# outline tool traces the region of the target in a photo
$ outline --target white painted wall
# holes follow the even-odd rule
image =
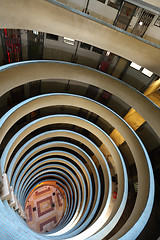
[[[160,31],[160,27],[155,26],[154,24],[158,17],[158,15],[157,15],[153,18],[152,22],[148,28],[145,34],[145,35],[149,36],[158,40],[159,42],[158,44],[160,44]]]
[[[113,21],[114,21],[118,11],[116,10],[118,9],[115,9],[107,5],[107,1],[108,2],[107,0],[105,4],[100,2],[96,0],[90,0],[89,7],[88,7],[90,15],[92,15],[92,13],[95,13],[101,16],[109,19]]]
[[[59,37],[58,41],[53,40],[49,39],[46,38],[46,34],[45,33],[44,40],[44,51],[43,55],[44,59],[54,59],[58,60],[71,61],[72,55],[75,54],[77,43],[77,41],[75,41],[75,45],[74,46],[64,43],[63,38],[64,37]],[[90,50],[87,50],[80,47],[80,45],[79,45],[77,53],[77,57],[78,57],[77,63],[93,67],[96,67],[100,58],[101,55],[92,51],[92,46]]]
[[[109,0],[106,0],[106,3],[104,4],[100,2],[97,0],[90,0],[88,7],[88,9],[89,15],[93,16],[104,21],[106,21],[112,24],[113,24],[114,21],[116,17],[118,11],[115,9],[107,5],[108,1]],[[146,39],[157,44],[160,44],[160,28],[154,26],[154,24],[158,16],[159,15],[155,15],[155,17],[152,22],[145,34],[146,37],[147,35]],[[87,0],[59,0],[59,2],[61,2],[80,11],[84,11],[82,10],[86,7],[87,1]],[[130,24],[130,27],[132,30],[137,20],[139,15],[137,14],[138,15],[134,16]],[[148,38],[149,36],[150,38],[150,39]]]
[[[107,5],[108,0],[107,0],[105,4],[100,2],[96,0],[90,0],[88,7],[88,9],[89,15],[105,20],[105,19],[109,19],[110,20],[109,22],[113,23],[114,20],[116,16],[118,11],[115,9]],[[83,11],[83,8],[84,10],[87,4],[87,0],[60,0],[58,1],[67,5],[80,11]]]
[[[87,0],[59,0],[57,1],[65,4],[69,6],[82,11],[85,7],[87,3]]]

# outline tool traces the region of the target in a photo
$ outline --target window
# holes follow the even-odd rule
[[[86,50],[90,50],[91,49],[91,45],[81,42],[80,47],[86,49]]]
[[[58,41],[58,35],[51,34],[47,33],[46,36],[47,39]]]
[[[103,50],[94,46],[93,45],[92,51],[97,53],[102,54],[103,52]]]

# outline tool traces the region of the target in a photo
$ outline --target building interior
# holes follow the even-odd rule
[[[0,0],[0,180],[0,239],[5,240],[35,239],[43,240],[47,239],[60,240],[66,239],[113,240],[160,240],[160,234],[160,56],[160,0],[154,0],[24,0]]]

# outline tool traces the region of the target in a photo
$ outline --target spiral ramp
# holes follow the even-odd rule
[[[0,122],[1,128],[0,139],[3,150],[1,154],[1,163],[3,190],[0,205],[0,239],[82,239],[103,239],[120,240],[136,239],[145,227],[152,211],[155,191],[154,177],[151,162],[143,143],[133,129],[115,112],[97,101],[78,94],[67,92],[45,93],[24,100],[6,112],[1,118]],[[40,80],[53,81],[70,80],[77,84],[89,84],[110,92],[134,108],[147,122],[155,133],[160,136],[159,122],[160,112],[158,107],[142,94],[135,89],[121,81],[111,76],[85,66],[63,62],[42,60],[23,62],[2,66],[0,74],[0,93],[1,97],[10,90],[18,86]],[[32,231],[25,222],[24,206],[27,195],[37,184],[48,180],[54,180],[64,191],[66,198],[66,207],[64,215],[60,223],[50,233],[40,234]],[[134,200],[129,196],[130,181],[128,173],[128,158],[124,157],[120,150],[106,130],[107,126],[118,131],[123,138],[128,147],[136,167],[138,179],[138,191],[130,213],[126,211],[128,204]],[[3,16],[2,27],[18,28],[17,23],[23,28],[32,29],[31,21],[18,22],[16,18],[11,22]],[[44,112],[37,118],[32,120],[28,119],[29,114],[37,111]],[[93,121],[85,116],[91,114],[101,119],[103,125]],[[149,69],[159,71],[156,60]],[[34,21],[34,29],[41,30],[40,24]],[[21,8],[25,1],[16,1]],[[41,5],[52,4],[45,1],[40,1]],[[8,1],[2,1],[2,10]],[[61,8],[67,12],[63,7],[55,4],[55,8]],[[43,30],[47,30],[48,26],[44,24],[42,26]],[[79,109],[86,113],[79,116]],[[85,22],[91,20],[82,16]],[[65,31],[65,29],[56,29],[56,31]],[[13,209],[12,200],[16,204]],[[15,125],[19,120],[22,124]],[[31,11],[31,17],[36,13]],[[56,111],[59,106],[61,111]],[[47,32],[53,32],[52,28]],[[73,38],[73,32],[69,33]],[[18,210],[14,211],[16,205]],[[112,179],[116,177],[116,182]]]

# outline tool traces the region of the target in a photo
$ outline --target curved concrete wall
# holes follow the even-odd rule
[[[85,42],[92,45],[112,52],[122,57],[134,62],[148,69],[158,75],[160,75],[159,61],[160,49],[158,45],[152,44],[133,35],[106,23],[103,22],[86,14],[73,10],[66,6],[55,1],[33,0],[28,0],[26,5],[26,0],[18,0],[14,1],[6,0],[1,0],[0,17],[0,27],[3,28],[24,29],[31,30],[36,30],[41,32],[45,32],[67,37],[80,41]]]
[[[14,112],[10,111],[10,124],[7,126],[12,126],[13,124],[12,119],[16,120],[15,116],[18,109],[21,109],[21,116],[19,111],[18,115],[19,117],[24,116],[23,111],[26,110],[26,113],[42,107],[53,105],[63,105],[73,106],[77,107],[84,108],[94,113],[96,108],[96,114],[107,120],[108,122],[112,122],[113,126],[122,133],[122,135],[126,140],[130,147],[134,157],[138,172],[139,188],[137,199],[134,210],[127,222],[118,234],[122,236],[126,232],[126,228],[133,236],[133,232],[135,232],[134,227],[130,228],[137,222],[142,222],[146,221],[146,211],[148,215],[149,209],[149,205],[153,204],[154,186],[152,169],[151,171],[150,167],[150,163],[147,155],[142,144],[138,138],[134,136],[133,132],[126,123],[111,111],[105,107],[97,103],[86,98],[73,95],[61,94],[48,94],[46,95],[41,95],[25,101],[21,104],[14,108]],[[2,170],[4,165],[4,161],[8,162],[9,154],[11,157],[11,152],[10,148],[14,149],[20,140],[17,133],[10,141],[6,147],[2,156]],[[98,222],[102,222],[103,217],[99,216],[101,217],[92,225],[94,226],[89,228],[85,231],[81,233],[76,237],[84,238],[89,237],[95,233],[96,233],[97,229],[96,227]],[[97,233],[102,239],[108,232],[110,224],[114,227],[115,221],[109,224],[102,230]],[[46,124],[53,123],[51,116],[47,118],[45,116],[44,120],[48,120]],[[84,125],[79,123],[80,119],[78,119],[77,123],[74,123],[74,118],[71,120],[72,124],[77,124],[80,126]],[[59,236],[62,232],[62,237],[66,230],[63,230],[52,236]],[[147,183],[149,187],[149,191],[148,193],[144,187]],[[23,128],[21,131],[23,138],[25,137]],[[36,130],[39,125],[32,124]],[[98,136],[98,132],[94,130],[94,134]],[[9,118],[2,119],[7,122]],[[10,175],[10,170],[8,170],[8,174]],[[109,206],[107,203],[105,209]],[[103,225],[101,225],[98,224],[98,228]],[[145,214],[145,218],[141,217]],[[58,121],[61,122],[61,117]],[[137,149],[139,150],[137,155]],[[110,198],[108,198],[109,202],[110,202]],[[140,229],[136,230],[140,232]],[[104,139],[102,142],[105,143]],[[93,130],[91,128],[91,133]],[[102,211],[102,216],[104,214]],[[138,219],[138,214],[140,218]],[[95,234],[94,238],[97,236]],[[69,118],[72,116],[68,116]],[[146,164],[146,168],[144,167]],[[106,217],[104,220],[106,221]],[[107,187],[107,181],[106,184]],[[137,231],[136,234],[137,237]]]
[[[9,206],[6,200],[0,202],[0,238],[11,239],[73,239],[106,239],[110,233],[109,239],[114,240],[136,239],[144,228],[150,216],[154,199],[154,180],[152,168],[148,154],[143,144],[137,135],[126,122],[113,111],[99,103],[87,98],[70,94],[44,94],[26,100],[18,104],[3,115],[0,121],[0,140],[3,144],[1,159],[2,171],[7,173],[9,183],[13,185],[15,194],[23,207],[27,195],[37,184],[46,180],[54,179],[64,190],[66,196],[67,206],[63,219],[60,223],[52,232],[42,235],[31,231]],[[160,75],[159,60],[160,47],[156,45],[151,44],[119,29],[87,15],[74,10],[54,1],[33,0],[18,0],[14,1],[2,0],[0,11],[0,27],[5,28],[14,28],[36,30],[66,36],[110,51],[137,63]],[[160,109],[138,91],[117,79],[108,75],[84,66],[53,61],[32,61],[0,66],[0,97],[15,87],[40,79],[53,81],[61,79],[87,83],[112,93],[135,109],[148,123],[156,133],[160,137],[159,121],[160,117]],[[128,179],[126,166],[120,151],[107,133],[95,124],[83,118],[70,114],[50,114],[44,117],[40,117],[30,122],[23,123],[23,127],[17,127],[17,131],[13,133],[13,128],[19,119],[34,111],[57,106],[72,107],[76,109],[83,109],[98,116],[118,130],[125,140],[132,154],[137,171],[138,181],[138,191],[132,211],[120,229],[115,228],[118,222],[126,210],[126,203],[130,200],[128,196]],[[118,184],[112,182],[113,173],[117,173]],[[87,138],[78,132],[88,131]],[[59,130],[49,128],[59,124]],[[115,190],[117,195],[116,200],[112,197]],[[112,169],[108,156],[112,157]],[[98,141],[93,141],[92,135]],[[71,127],[68,131],[66,126]],[[99,141],[102,145],[98,146]],[[11,137],[8,139],[9,133]]]
[[[117,79],[108,75],[93,69],[74,64],[68,64],[64,62],[60,63],[61,62],[49,61],[43,61],[46,63],[39,61],[33,64],[29,62],[25,63],[13,64],[9,70],[7,65],[6,68],[6,72],[4,68],[0,75],[1,75],[1,87],[0,91],[1,95],[14,87],[33,81],[40,79],[67,79],[84,82],[95,86],[103,89],[110,92],[129,104],[131,106],[148,122],[160,137],[159,121],[160,115],[159,107],[158,107],[146,97],[138,91],[128,85]],[[152,115],[149,113],[152,112]]]

